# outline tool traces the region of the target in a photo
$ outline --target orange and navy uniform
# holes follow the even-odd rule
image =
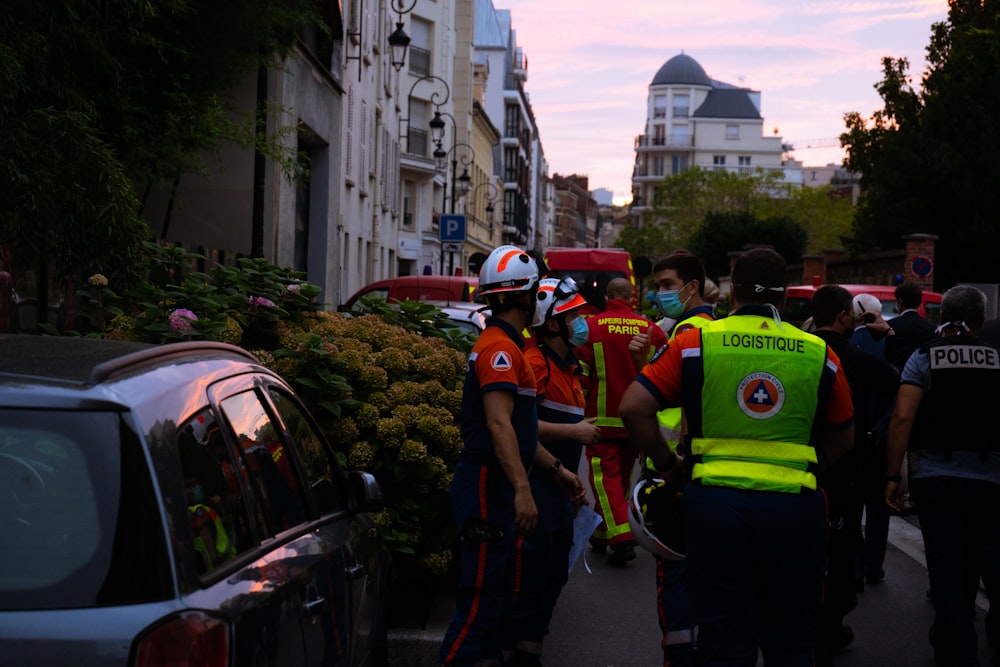
[[[527,470],[533,460],[538,440],[535,376],[523,352],[523,335],[503,320],[491,318],[470,353],[463,391],[461,415],[461,428],[464,445],[451,484],[452,513],[460,534],[460,563],[456,607],[442,644],[438,660],[445,665],[469,665],[498,658],[502,647],[503,632],[512,603],[514,567],[515,523],[514,490],[496,458],[491,436],[487,427],[484,395],[493,391],[511,392],[515,397],[511,421],[517,437],[521,458]]]
[[[588,477],[597,502],[596,510],[602,517],[602,522],[595,531],[591,540],[595,545],[616,544],[633,540],[628,518],[628,498],[632,468],[638,456],[638,448],[630,442],[618,411],[622,396],[635,379],[637,373],[628,347],[634,335],[649,334],[652,350],[658,349],[667,343],[666,335],[652,320],[633,311],[629,301],[610,299],[604,312],[588,317],[589,335],[588,342],[576,350],[585,374],[583,385],[586,398],[585,417],[596,417],[601,433],[601,441],[587,447]]]
[[[509,640],[516,646],[520,641],[541,644],[549,629],[549,625],[556,602],[568,579],[569,555],[573,541],[573,523],[575,511],[572,503],[547,470],[533,470],[529,476],[532,492],[538,511],[538,525],[533,533],[517,538],[513,604]],[[534,371],[538,388],[537,407],[539,422],[571,424],[583,421],[585,401],[579,379],[577,360],[572,354],[563,359],[542,341],[527,350],[526,355]],[[545,441],[545,448],[569,470],[577,470],[584,445],[573,438]]]

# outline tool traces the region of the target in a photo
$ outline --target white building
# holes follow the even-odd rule
[[[650,84],[644,133],[635,138],[635,165],[633,175],[633,210],[642,213],[654,200],[655,188],[664,178],[692,167],[747,173],[758,167],[779,172],[785,182],[802,185],[801,162],[783,161],[782,137],[764,135],[760,92],[711,79],[697,61],[683,53],[669,59],[657,72]]]

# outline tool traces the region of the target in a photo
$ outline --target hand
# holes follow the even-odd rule
[[[524,535],[531,533],[536,528],[538,516],[538,512],[529,487],[525,487],[523,490],[515,491],[514,504],[515,502],[515,525],[518,533]]]
[[[585,445],[591,445],[597,443],[600,438],[600,428],[595,424],[597,417],[585,419],[574,425],[573,438]]]
[[[556,476],[556,482],[559,486],[566,494],[576,508],[582,505],[586,500],[586,490],[580,478],[574,473],[563,467],[558,472]]]
[[[890,509],[902,514],[904,505],[903,500],[903,495],[900,483],[895,481],[887,481],[884,493],[886,502]]]
[[[629,342],[629,353],[637,370],[642,368],[648,360],[651,346],[649,334],[636,334]]]

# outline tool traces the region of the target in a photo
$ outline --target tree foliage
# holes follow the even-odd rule
[[[800,262],[807,243],[807,232],[800,224],[788,218],[778,217],[759,220],[751,213],[709,213],[703,225],[692,235],[688,249],[703,261],[708,276],[715,278],[730,274],[729,251],[742,249],[749,245],[771,245],[791,264]]]
[[[657,189],[651,212],[647,212],[642,226],[625,228],[616,242],[636,256],[662,257],[679,248],[690,248],[696,238],[703,242],[703,247],[719,254],[712,257],[700,255],[707,262],[727,265],[720,275],[728,273],[727,252],[741,248],[744,243],[772,243],[772,240],[757,240],[728,226],[736,221],[753,222],[755,230],[762,231],[765,221],[775,218],[772,231],[788,230],[792,236],[785,245],[795,249],[795,258],[785,256],[789,262],[798,261],[805,249],[815,252],[832,247],[842,247],[851,225],[851,201],[832,194],[831,188],[802,188],[785,183],[778,173],[759,168],[743,174],[721,170],[707,170],[696,167],[667,177]],[[726,220],[728,237],[707,241],[705,228],[711,219],[718,225],[721,218]],[[725,247],[719,244],[735,238],[747,239]],[[805,234],[804,246],[799,247],[800,237]]]
[[[149,231],[140,218],[140,200],[134,185],[173,179],[177,174],[205,170],[201,156],[218,150],[225,140],[253,146],[257,140],[253,111],[242,119],[236,116],[231,92],[260,66],[270,64],[291,48],[296,30],[314,20],[307,0],[109,0],[102,2],[39,2],[35,0],[9,0],[0,14],[0,167],[0,192],[4,193],[0,217],[0,243],[14,244],[16,256],[50,255],[66,273],[93,272],[137,276],[134,262]]]
[[[947,21],[934,24],[927,51],[928,65],[919,91],[912,86],[906,59],[883,59],[883,79],[876,86],[884,105],[867,119],[856,112],[845,115],[846,132],[840,138],[847,151],[846,167],[861,174],[862,198],[854,224],[856,248],[867,250],[899,248],[901,236],[911,233],[937,234],[935,286],[942,290],[959,281],[997,282],[995,250],[1000,244],[1000,228],[995,223],[1000,205],[1000,165],[995,157],[1000,149],[1000,5],[973,0],[952,0]]]

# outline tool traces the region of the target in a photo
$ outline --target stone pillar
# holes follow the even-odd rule
[[[935,235],[925,234],[911,234],[902,237],[906,244],[904,263],[901,273],[904,280],[916,283],[924,290],[934,291],[934,278],[935,244],[939,237]]]
[[[801,283],[805,285],[823,285],[826,281],[826,266],[824,255],[803,255],[802,259],[803,263],[803,267]]]

